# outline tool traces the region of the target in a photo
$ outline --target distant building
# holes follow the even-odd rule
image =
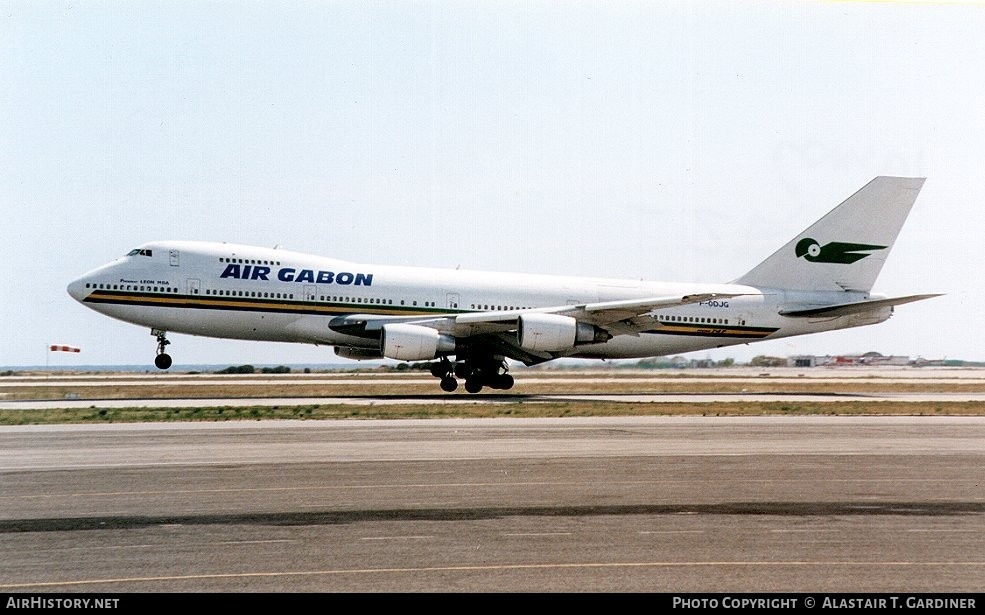
[[[887,356],[877,352],[869,352],[859,355],[828,355],[824,356],[806,355],[793,356],[788,358],[788,365],[792,367],[810,367],[827,366],[831,367],[844,366],[848,367],[855,366],[906,366],[911,364],[910,358],[906,356]]]
[[[819,357],[804,355],[789,357],[788,360],[788,366],[793,367],[816,367],[818,358]]]

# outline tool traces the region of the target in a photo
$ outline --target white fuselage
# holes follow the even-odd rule
[[[574,347],[567,356],[583,358],[631,358],[659,356],[877,323],[891,316],[892,307],[882,307],[856,314],[811,319],[784,317],[777,313],[787,305],[824,305],[846,300],[845,293],[792,291],[726,284],[687,284],[371,265],[361,264],[281,250],[221,243],[189,242],[160,242],[148,244],[71,282],[68,293],[89,307],[119,320],[158,330],[210,337],[370,348],[379,342],[334,331],[329,325],[333,318],[355,314],[416,318],[490,311],[525,310],[559,306],[708,292],[740,296],[656,310],[654,327],[637,335],[617,335],[605,342]],[[858,292],[847,299],[862,300],[868,296]]]

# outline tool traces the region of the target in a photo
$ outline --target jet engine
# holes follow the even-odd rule
[[[607,332],[594,325],[587,323],[581,323],[570,317],[556,314],[535,313],[520,314],[517,335],[518,344],[526,350],[551,352],[568,350],[580,344],[602,343],[613,337]]]
[[[392,359],[410,361],[431,360],[442,354],[455,353],[455,337],[440,333],[434,329],[417,325],[403,324],[387,324],[382,327],[381,343],[380,348],[383,356]]]

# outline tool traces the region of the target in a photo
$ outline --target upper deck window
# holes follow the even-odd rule
[[[150,257],[152,256],[152,249],[145,249],[135,248],[128,253],[127,256],[131,256],[138,255]]]

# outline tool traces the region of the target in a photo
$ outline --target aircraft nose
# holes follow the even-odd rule
[[[68,294],[77,301],[81,302],[84,300],[88,293],[86,286],[85,278],[78,278],[70,283],[67,288]]]

